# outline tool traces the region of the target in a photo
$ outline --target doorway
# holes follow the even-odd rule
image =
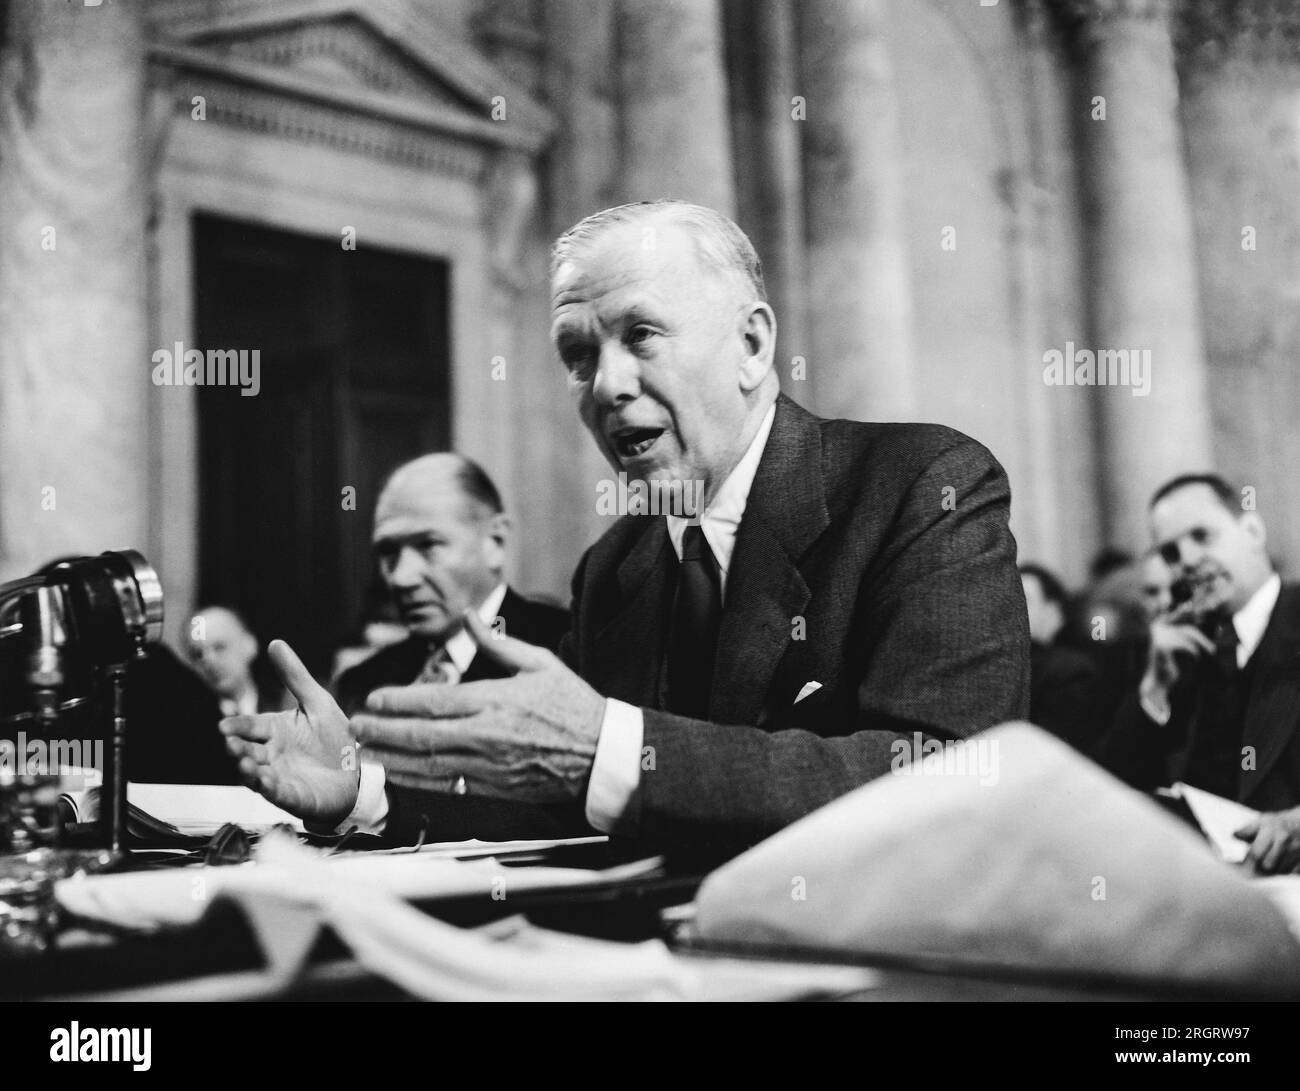
[[[241,611],[263,644],[278,636],[288,641],[318,678],[328,674],[333,652],[359,626],[374,571],[369,541],[377,491],[389,470],[406,459],[450,446],[449,268],[442,260],[371,248],[343,249],[339,240],[310,237],[204,214],[194,220],[197,345],[185,348],[258,351],[260,390],[246,397],[238,385],[197,387],[199,454],[199,603],[226,603]]]

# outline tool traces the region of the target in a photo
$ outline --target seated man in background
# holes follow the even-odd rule
[[[336,685],[338,703],[349,717],[362,708],[369,694],[380,687],[425,682],[456,682],[508,676],[489,656],[477,654],[477,646],[462,624],[465,611],[472,608],[493,631],[556,651],[570,621],[566,610],[525,599],[507,586],[504,575],[511,525],[493,481],[475,462],[454,453],[435,453],[397,467],[381,491],[376,509],[373,543],[380,575],[409,634],[406,640],[384,648],[341,675]]]
[[[1156,491],[1149,510],[1154,546],[1173,576],[1169,607],[1152,621],[1145,672],[1121,709],[1099,755],[1103,763],[1142,789],[1179,780],[1266,812],[1237,834],[1250,843],[1249,858],[1262,871],[1291,871],[1300,867],[1300,587],[1283,584],[1267,553],[1265,523],[1255,510],[1244,510],[1238,492],[1217,474],[1178,476]]]
[[[1066,627],[1069,597],[1060,579],[1040,565],[1022,564],[1019,568],[1027,605],[1030,636],[1030,720],[1080,749],[1086,749],[1099,731],[1095,705],[1096,667],[1087,655],[1058,643],[1058,639]]]
[[[464,626],[464,615],[470,609],[495,638],[513,637],[550,650],[557,648],[570,623],[566,610],[525,599],[507,586],[504,573],[512,527],[496,487],[480,466],[457,453],[436,453],[420,457],[395,469],[379,492],[372,538],[379,571],[409,636],[382,649],[342,674],[335,685],[337,703],[348,717],[362,709],[371,693],[379,688],[424,683],[458,684],[505,677],[509,674],[492,656],[482,653]],[[402,788],[400,775],[385,778],[382,773],[365,779],[375,792],[367,802],[375,811],[370,827],[417,828],[436,840],[537,838],[590,833],[579,807],[544,806]],[[318,689],[285,645],[272,647],[272,655],[296,693]],[[350,745],[346,740],[333,755],[335,759]]]
[[[349,724],[332,702],[309,690],[311,737],[339,744],[354,735],[393,775],[435,791],[580,806],[593,827],[653,844],[731,854],[898,765],[901,751],[920,761],[924,744],[955,741],[1028,712],[1028,630],[1008,520],[1010,493],[1004,472],[984,446],[944,426],[824,421],[781,394],[774,360],[776,324],[753,247],[737,226],[718,212],[676,200],[622,206],[591,216],[559,239],[552,256],[553,339],[583,422],[616,474],[657,487],[670,509],[625,514],[582,556],[573,580],[574,619],[560,657],[510,636],[498,641],[471,610],[465,619],[480,651],[515,676],[457,686],[423,685],[377,691]],[[308,761],[286,723],[239,717],[223,725],[248,781],[274,801],[324,820],[368,823],[367,789],[354,772]]]
[[[240,614],[228,607],[215,605],[199,609],[191,619],[186,639],[186,652],[192,666],[217,697],[223,716],[283,710],[289,702],[283,686],[270,671],[264,668],[260,659],[261,645]]]

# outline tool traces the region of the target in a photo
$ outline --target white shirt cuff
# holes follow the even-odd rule
[[[638,815],[641,754],[644,737],[644,723],[641,708],[614,699],[607,699],[586,798],[585,815],[590,825],[604,833],[625,832],[635,827]]]
[[[357,801],[353,809],[344,821],[335,829],[341,834],[354,825],[359,833],[379,835],[385,827],[389,809],[388,799],[385,791],[386,777],[384,767],[378,763],[362,761],[360,767],[360,775]]]
[[[1158,725],[1163,726],[1168,724],[1172,712],[1167,692],[1151,682],[1144,676],[1139,688],[1139,702],[1143,712]]]

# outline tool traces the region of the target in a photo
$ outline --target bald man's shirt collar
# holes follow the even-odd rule
[[[755,476],[773,424],[776,406],[774,402],[769,408],[745,453],[718,490],[713,500],[705,509],[699,520],[705,538],[719,566],[722,592],[725,598],[727,576],[738,530]],[[667,527],[677,559],[681,560],[685,530],[692,520],[679,516],[667,515]]]
[[[477,645],[470,633],[462,626],[446,643],[444,647],[447,656],[461,677],[467,671],[477,652]],[[499,614],[508,587],[504,581],[497,585],[476,610],[479,617],[490,629]]]

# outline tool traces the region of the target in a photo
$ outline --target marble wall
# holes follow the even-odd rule
[[[498,479],[520,527],[511,576],[522,588],[563,598],[575,560],[607,523],[596,511],[597,483],[609,472],[582,431],[548,341],[548,241],[580,216],[621,200],[680,195],[732,210],[763,252],[782,332],[777,350],[786,390],[815,410],[870,419],[924,419],[954,425],[988,444],[1010,472],[1021,553],[1078,580],[1101,545],[1141,546],[1144,495],[1166,472],[1212,464],[1255,485],[1284,564],[1300,551],[1300,514],[1289,501],[1300,405],[1300,52],[1190,54],[1166,3],[1115,0],[1102,23],[1069,24],[1079,6],[1032,0],[986,5],[948,0],[617,0],[381,0],[353,5],[297,0],[128,0],[94,9],[13,2],[0,74],[0,568],[0,579],[22,574],[55,553],[137,544],[158,562],[178,617],[192,604],[197,579],[197,441],[192,397],[147,384],[149,348],[193,336],[191,214],[210,211],[326,238],[351,223],[366,241],[452,262],[454,437]],[[1045,351],[1110,340],[1152,347],[1172,384],[1150,398],[1043,383]],[[208,95],[208,119],[191,116],[192,95]],[[58,250],[41,249],[43,227],[57,228]],[[1093,117],[1095,95],[1108,96],[1109,120]],[[490,113],[499,94],[511,115],[502,125]],[[493,359],[507,360],[508,380],[491,379]],[[42,508],[43,486],[56,486],[57,508]]]

